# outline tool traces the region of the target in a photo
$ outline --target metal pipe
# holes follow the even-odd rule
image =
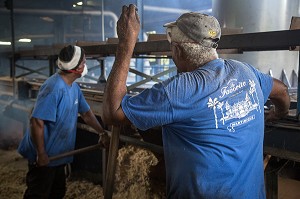
[[[102,30],[102,41],[105,41],[105,38],[104,33],[105,35],[104,26],[104,15],[101,15],[102,28],[101,32]],[[102,0],[101,5],[101,12],[104,13],[104,0]]]
[[[43,15],[47,14],[54,15],[80,15],[84,14],[85,15],[89,15],[98,16],[103,14],[104,15],[111,17],[113,19],[113,23],[116,27],[116,24],[118,20],[118,16],[114,13],[110,11],[106,11],[90,10],[73,11],[63,10],[58,10],[34,9],[23,9],[17,8],[19,9],[15,9],[15,13],[30,14],[30,15],[37,14]],[[113,28],[114,32],[114,37],[117,37],[116,28]],[[0,7],[0,12],[8,12],[4,9],[1,9]]]
[[[191,12],[192,11],[187,9],[171,8],[156,6],[154,6],[144,5],[144,10],[147,11],[159,12],[168,13],[174,13],[179,14],[187,12]],[[206,10],[201,10],[197,12],[206,13],[211,13],[212,11],[212,9],[204,9]]]

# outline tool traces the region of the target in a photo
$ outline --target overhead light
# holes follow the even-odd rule
[[[11,45],[11,42],[8,42],[0,41],[0,45]]]
[[[55,22],[53,21],[55,20],[50,17],[46,17],[48,16],[44,17],[40,17],[40,19],[41,19],[48,22]]]
[[[31,39],[23,38],[18,40],[20,42],[28,43],[31,42]]]
[[[82,6],[83,4],[83,2],[77,2],[77,5]]]
[[[74,5],[73,3],[73,7],[76,7],[75,3]]]

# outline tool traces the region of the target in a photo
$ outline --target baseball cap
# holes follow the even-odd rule
[[[209,47],[215,48],[217,47],[217,43],[220,39],[221,35],[221,30],[220,25],[218,21],[215,17],[205,14],[193,12],[188,12],[190,13],[185,13],[180,16],[176,21],[165,24],[164,27],[170,28],[176,26],[178,27],[180,31],[195,42],[199,43],[204,46]]]

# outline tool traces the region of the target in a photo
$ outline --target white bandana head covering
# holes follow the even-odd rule
[[[83,53],[80,47],[76,46],[72,46],[74,47],[73,50],[74,48],[72,59],[70,61],[66,61],[62,60],[59,58],[57,60],[57,64],[59,69],[64,70],[69,70],[73,69],[81,63],[79,63],[80,61],[82,56],[81,54]]]

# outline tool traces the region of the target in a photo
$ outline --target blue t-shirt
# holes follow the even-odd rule
[[[167,198],[186,198],[191,199],[195,198],[216,199],[261,199],[265,198],[263,166],[264,109],[264,104],[267,100],[273,85],[273,81],[271,77],[258,71],[251,65],[233,60],[216,59],[210,62],[194,71],[179,74],[163,82],[159,83],[135,96],[126,95],[122,101],[122,108],[125,114],[136,127],[143,130],[162,125],[164,154],[166,166]]]
[[[77,83],[74,83],[70,86],[66,84],[59,74],[56,73],[45,81],[41,87],[31,116],[40,119],[44,121],[44,142],[46,151],[49,157],[61,154],[73,150],[75,146],[77,123],[78,113],[86,113],[90,108],[85,99]],[[36,151],[30,135],[30,129],[27,129],[23,139],[20,144],[18,149],[19,153],[29,160],[29,162],[35,162],[36,158]],[[65,158],[60,159],[50,162],[48,166],[55,166],[72,162],[73,158],[74,157],[70,156]]]

